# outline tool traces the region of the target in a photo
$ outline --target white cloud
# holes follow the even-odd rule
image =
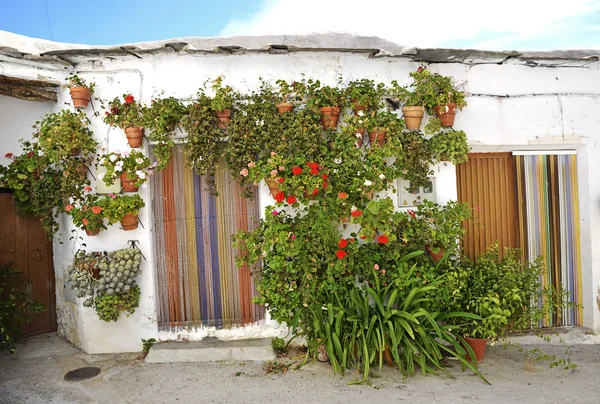
[[[265,0],[258,12],[245,20],[231,20],[219,34],[226,36],[238,35],[303,34],[321,32],[346,32],[363,35],[375,35],[403,45],[423,47],[448,46],[461,41],[470,47],[494,49],[510,49],[519,43],[521,49],[529,38],[537,44],[544,40],[549,43],[541,46],[547,49],[553,48],[548,36],[558,35],[562,40],[565,35],[571,35],[581,29],[582,18],[600,10],[600,2],[589,0],[505,0],[501,1],[483,0],[438,0],[418,1],[384,0],[349,0],[336,2],[329,0]],[[579,48],[576,35],[568,47]]]

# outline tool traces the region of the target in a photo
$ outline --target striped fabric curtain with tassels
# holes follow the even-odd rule
[[[519,203],[519,237],[524,255],[532,262],[539,256],[543,257],[546,272],[542,280],[543,285],[552,285],[563,288],[569,292],[569,301],[582,304],[579,214],[578,207],[577,167],[577,156],[572,151],[558,154],[547,154],[519,155],[515,152],[517,183],[517,195]],[[547,321],[547,325],[553,326],[572,325],[582,325],[583,321],[581,305],[579,308],[563,309],[561,315]]]
[[[155,175],[152,181],[153,199],[155,254],[157,265],[157,310],[159,329],[166,330],[194,326],[213,326],[224,328],[261,322],[264,318],[264,307],[252,303],[252,297],[258,294],[249,267],[238,269],[235,262],[237,251],[233,246],[232,237],[239,230],[253,230],[259,213],[257,198],[250,200],[243,197],[241,188],[226,171],[219,169],[214,178],[219,195],[215,197],[206,191],[207,179],[198,175],[188,166],[181,145],[173,148],[173,157],[168,167]]]

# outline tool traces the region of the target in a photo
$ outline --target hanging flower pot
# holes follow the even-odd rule
[[[372,200],[374,196],[375,192],[375,189],[370,189],[372,190],[366,191],[365,190],[364,194],[368,200]]]
[[[271,178],[266,178],[265,181],[273,198],[275,198],[277,194],[281,193],[281,191],[279,187],[279,183],[275,180]]]
[[[81,163],[77,165],[76,164],[75,168],[79,175],[83,178],[84,178],[87,176],[87,172],[88,168],[86,164],[82,163]]]
[[[71,156],[73,156],[74,157],[79,155],[81,151],[81,150],[82,149],[78,148],[75,147],[71,149]]]
[[[474,351],[475,357],[477,363],[481,363],[484,359],[484,355],[486,346],[488,339],[472,338],[468,337],[464,337],[467,343],[472,349]],[[471,357],[467,354],[467,361],[471,362]]]
[[[78,109],[85,109],[88,105],[91,98],[91,92],[88,88],[82,87],[71,87],[70,92],[74,107]]]
[[[129,179],[125,171],[120,175],[121,183],[124,192],[137,192],[139,188],[139,187],[135,186],[135,181]]]
[[[353,114],[358,116],[359,115],[359,111],[363,111],[367,109],[367,106],[359,104],[358,104],[356,100],[353,100],[354,107],[353,112],[355,113]]]
[[[425,248],[429,255],[431,256],[435,263],[437,263],[443,258],[444,254],[444,252],[442,248],[431,247],[430,245],[426,245]],[[437,252],[435,251],[433,250],[437,250]]]
[[[216,111],[215,114],[218,120],[217,125],[220,129],[227,129],[229,123],[231,118],[231,111],[230,109],[226,109],[222,111]]]
[[[278,111],[278,113],[283,115],[284,114],[290,112],[292,112],[294,108],[294,104],[289,102],[284,102],[286,103],[280,103],[276,105],[276,107]]]
[[[140,148],[142,143],[144,133],[144,129],[142,128],[135,128],[131,127],[129,128],[125,128],[125,133],[130,147],[133,148]]]
[[[334,129],[338,126],[339,117],[341,109],[338,107],[322,107],[319,109],[322,115],[321,119],[324,129]]]
[[[137,229],[138,225],[138,216],[137,214],[127,213],[124,217],[120,219],[121,227],[122,225],[123,230],[128,231]]]
[[[88,236],[90,237],[98,235],[100,231],[100,229],[97,230],[92,232],[93,231],[91,231],[86,228],[85,227],[85,231],[87,235]]]
[[[455,116],[457,111],[457,103],[452,103],[445,106],[435,106],[434,109],[437,117],[440,119],[442,127],[452,127],[454,123]]]
[[[421,106],[408,106],[406,107],[402,107],[402,110],[407,129],[412,130],[418,130],[420,127],[422,119],[424,115],[424,108]]]
[[[380,147],[384,146],[386,140],[387,134],[387,130],[380,128],[379,128],[369,132],[369,136],[370,144],[374,146],[376,141]]]

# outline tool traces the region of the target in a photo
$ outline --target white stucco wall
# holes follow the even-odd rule
[[[6,165],[9,161],[4,158],[5,154],[10,152],[16,155],[21,154],[21,146],[18,139],[28,140],[32,139],[33,130],[32,126],[38,121],[42,119],[46,114],[52,112],[54,105],[51,103],[33,102],[0,95],[0,164]]]
[[[455,127],[466,131],[471,145],[478,151],[500,151],[547,148],[556,149],[577,149],[578,162],[584,297],[584,320],[586,326],[595,330],[600,329],[600,311],[596,302],[600,280],[600,170],[594,169],[600,135],[600,71],[595,68],[546,68],[507,64],[495,65],[432,64],[429,69],[445,75],[453,75],[455,81],[464,84],[469,105],[456,116]],[[146,56],[142,59],[82,57],[74,70],[85,79],[97,83],[96,97],[107,99],[130,92],[144,103],[162,91],[166,95],[189,101],[206,80],[225,74],[225,83],[244,91],[257,87],[260,77],[268,80],[300,78],[302,74],[333,84],[336,75],[341,73],[346,80],[369,78],[388,83],[395,78],[401,83],[409,83],[409,73],[419,65],[405,58],[369,58],[363,54],[324,52],[298,52],[282,55],[255,54],[227,55],[193,55],[177,54]],[[63,273],[77,248],[69,239],[72,226],[65,221],[61,231],[63,244],[55,243],[55,261],[60,331],[84,350],[91,353],[133,351],[141,350],[141,338],[176,339],[199,339],[207,335],[233,338],[281,335],[285,331],[268,320],[265,325],[218,331],[211,328],[178,333],[158,332],[156,323],[152,217],[148,206],[140,214],[144,227],[132,232],[123,232],[115,226],[93,238],[83,237],[89,250],[123,248],[129,239],[137,239],[147,260],[142,263],[143,274],[138,278],[142,293],[140,307],[131,318],[122,317],[117,323],[108,324],[98,320],[94,311],[63,299]],[[436,196],[441,203],[457,198],[454,166],[442,164],[434,168],[436,180]],[[92,120],[94,133],[109,151],[126,149],[126,141],[120,130],[111,130],[103,124],[100,116],[93,118],[91,106],[87,111]],[[2,66],[5,74],[12,73],[23,77],[34,73],[34,69],[6,63]],[[66,90],[61,92],[54,108],[58,110],[70,101]],[[58,70],[46,72],[49,77],[62,81],[67,73]],[[139,190],[150,207],[148,184]],[[6,119],[1,119],[0,133],[5,133]],[[267,196],[267,189],[261,189],[261,196]],[[34,123],[28,121],[21,124],[27,127]]]

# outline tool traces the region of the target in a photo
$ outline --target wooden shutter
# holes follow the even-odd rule
[[[466,202],[472,210],[473,220],[463,223],[467,231],[462,244],[463,254],[473,260],[488,247],[497,242],[502,253],[505,247],[515,248],[519,246],[517,231],[516,188],[516,180],[512,153],[470,153],[468,162],[461,164],[457,166],[457,185],[459,202]]]

